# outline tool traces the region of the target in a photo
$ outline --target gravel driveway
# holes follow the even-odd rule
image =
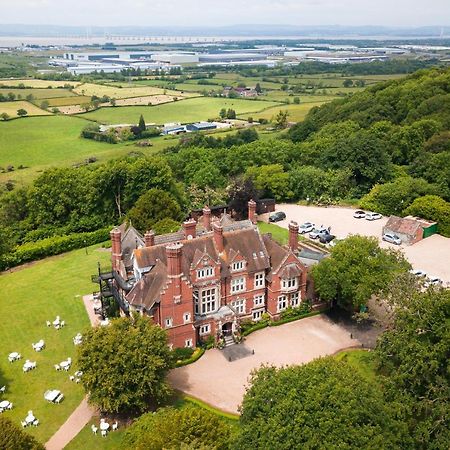
[[[272,364],[277,366],[306,363],[318,357],[332,354],[349,347],[362,345],[355,339],[351,339],[349,332],[342,327],[334,323],[324,315],[319,315],[275,327],[266,328],[258,331],[248,336],[244,343],[230,348],[231,349],[245,346],[246,356],[230,362],[226,352],[216,349],[208,350],[202,358],[193,364],[172,370],[168,377],[173,387],[197,398],[211,405],[227,412],[236,413],[242,400],[250,373],[262,364]]]
[[[277,222],[277,225],[287,228],[290,221],[294,219],[299,225],[305,222],[312,222],[318,225],[331,226],[331,232],[338,238],[344,238],[351,234],[357,234],[377,237],[380,242],[380,246],[386,248],[400,248],[414,268],[424,270],[430,275],[439,276],[445,283],[450,284],[450,239],[437,235],[429,237],[411,246],[405,245],[397,246],[381,240],[382,230],[388,219],[384,217],[379,220],[371,221],[353,218],[354,208],[304,206],[290,204],[279,204],[275,210],[285,211],[287,218],[283,221]]]

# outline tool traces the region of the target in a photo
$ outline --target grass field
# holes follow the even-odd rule
[[[162,124],[170,122],[180,122],[184,123],[208,119],[218,117],[221,108],[230,108],[235,109],[237,114],[243,114],[254,113],[273,106],[277,106],[277,102],[267,102],[248,100],[201,97],[202,98],[193,98],[171,103],[154,106],[144,106],[113,108],[105,108],[85,114],[82,116],[103,123],[129,123],[136,122],[142,113],[146,122],[151,123]]]
[[[40,89],[19,89],[7,88],[5,89],[0,89],[0,94],[7,95],[8,93],[12,93],[16,95],[16,98],[19,94],[23,100],[30,94],[36,99],[47,99],[63,97],[76,96],[76,94],[68,90],[64,89],[48,89],[44,88]]]
[[[25,85],[25,87],[34,88],[47,88],[50,86],[53,88],[62,87],[67,84],[74,86],[81,84],[79,82],[71,81],[55,81],[32,79],[0,79],[0,86],[18,86],[21,84]]]
[[[83,249],[46,259],[13,271],[0,274],[1,306],[3,324],[0,328],[0,385],[6,385],[7,389],[4,398],[13,403],[13,409],[2,414],[19,426],[30,408],[40,421],[40,426],[25,429],[44,442],[58,429],[80,402],[84,395],[82,387],[69,380],[69,374],[73,373],[73,368],[68,372],[57,372],[53,366],[70,356],[75,361],[76,349],[72,341],[73,336],[87,329],[90,324],[80,296],[90,292],[95,288],[90,279],[90,275],[96,272],[97,260],[106,265],[109,259],[109,251],[99,250],[99,246],[88,247],[88,256]],[[44,400],[43,395],[47,389],[59,389],[66,397],[60,405],[50,404]],[[45,325],[46,320],[53,320],[57,314],[68,324],[59,331]],[[26,358],[37,362],[37,369],[24,374],[21,367]],[[31,346],[31,342],[36,342],[41,338],[45,340],[46,346],[42,352],[36,353]],[[21,353],[23,359],[10,364],[6,356],[14,351]]]
[[[70,97],[52,98],[48,99],[49,104],[52,108],[53,107],[72,105],[78,105],[91,102],[91,97],[85,96],[68,96]]]
[[[321,105],[326,102],[313,102],[311,103],[307,103],[283,105],[272,107],[263,111],[252,116],[256,120],[262,118],[270,120],[274,117],[281,111],[288,111],[288,121],[294,122],[298,122],[303,120],[312,107]],[[240,116],[243,118],[245,116]]]
[[[0,102],[0,114],[5,113],[12,117],[18,117],[17,112],[19,109],[23,109],[27,111],[28,116],[45,115],[50,115],[51,113],[47,111],[43,110],[32,104],[26,101],[19,100],[21,101],[5,102]]]
[[[138,97],[154,95],[160,95],[164,94],[164,89],[149,86],[141,87],[126,87],[110,86],[86,83],[78,86],[74,91],[80,95],[91,96],[95,95],[101,97],[105,95],[111,98],[121,99],[124,98]],[[175,91],[167,91],[166,95],[176,95],[180,96],[180,93]]]

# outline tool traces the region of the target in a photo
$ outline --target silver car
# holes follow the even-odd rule
[[[367,212],[365,215],[365,219],[370,221],[382,219],[382,215],[378,213],[372,212]]]
[[[401,245],[402,241],[401,240],[397,235],[388,233],[384,233],[386,234],[383,234],[382,239],[387,242],[397,245]]]
[[[299,234],[305,234],[310,232],[314,230],[315,226],[315,224],[314,223],[306,222],[299,226]]]
[[[329,233],[329,230],[326,228],[322,226],[323,227],[316,228],[311,232],[309,233],[309,237],[312,239],[316,239],[320,237],[320,235],[325,233]]]

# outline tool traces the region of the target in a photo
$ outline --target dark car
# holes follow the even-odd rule
[[[277,211],[269,216],[269,222],[277,222],[286,219],[286,215],[285,213],[281,211]]]
[[[321,235],[320,233],[319,239],[320,243],[325,244],[330,243],[334,238],[335,240],[335,235],[333,235],[329,233],[322,233]]]

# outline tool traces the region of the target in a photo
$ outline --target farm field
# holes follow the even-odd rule
[[[146,122],[151,123],[162,124],[170,122],[183,122],[183,123],[209,119],[217,117],[222,108],[230,108],[235,109],[238,115],[260,112],[264,109],[279,105],[277,102],[265,101],[260,101],[203,97],[199,97],[151,107],[145,106],[137,107],[105,108],[84,114],[83,117],[102,123],[111,124],[136,122],[142,113]]]
[[[88,103],[91,101],[91,97],[85,96],[78,96],[74,96],[55,98],[51,98],[47,99],[50,107],[66,106],[71,105],[78,105],[86,103]]]
[[[84,395],[82,387],[70,381],[68,376],[75,371],[74,364],[69,372],[55,370],[54,365],[70,357],[75,361],[77,351],[71,339],[79,332],[83,333],[90,325],[81,297],[95,288],[90,279],[90,275],[96,272],[97,262],[107,264],[110,254],[96,246],[88,247],[88,255],[82,249],[40,261],[9,272],[0,274],[0,288],[3,294],[0,301],[3,318],[9,318],[0,329],[0,384],[6,386],[6,393],[4,397],[14,405],[13,409],[2,414],[19,426],[30,408],[40,421],[40,426],[25,428],[42,442],[46,441],[66,419],[80,402]],[[42,396],[47,389],[58,389],[66,396],[60,405],[47,403]],[[46,326],[46,320],[53,321],[57,314],[66,322],[66,326],[59,330]],[[24,374],[22,368],[25,358],[37,362],[37,369]],[[40,339],[45,340],[45,349],[37,354],[30,345]],[[21,353],[23,359],[10,364],[6,356],[14,351]]]
[[[5,86],[18,86],[22,84],[26,87],[33,88],[47,88],[50,86],[53,88],[63,87],[68,84],[72,86],[77,86],[81,83],[74,81],[56,81],[33,79],[0,79],[0,87]]]
[[[283,105],[272,107],[263,111],[253,115],[252,117],[256,120],[261,118],[265,119],[270,120],[277,115],[279,111],[288,111],[288,121],[295,122],[302,121],[311,108],[324,104],[326,102],[310,102],[312,103],[307,103]]]
[[[111,98],[120,99],[134,97],[140,97],[154,95],[162,95],[164,93],[164,89],[153,87],[120,87],[101,85],[89,83],[79,85],[74,91],[80,95],[91,96],[95,95],[101,97],[105,95]],[[180,96],[180,93],[175,91],[167,91],[165,94],[170,95]]]
[[[50,115],[50,112],[44,110],[26,101],[14,101],[12,102],[0,102],[0,114],[5,113],[12,117],[17,117],[17,110],[21,109],[25,109],[29,116],[46,115]]]
[[[30,94],[36,99],[45,99],[58,98],[63,97],[76,96],[76,94],[66,89],[59,89],[35,88],[31,89],[7,88],[1,88],[0,93],[6,96],[8,93],[12,93],[16,95],[16,99],[19,94],[23,100]]]

